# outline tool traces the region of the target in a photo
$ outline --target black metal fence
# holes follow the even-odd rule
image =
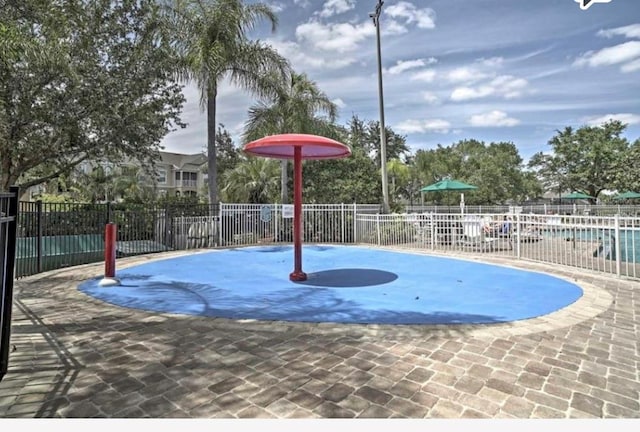
[[[118,256],[130,256],[176,249],[175,230],[173,221],[179,216],[203,216],[218,215],[218,206],[188,204],[149,208],[117,204],[88,204],[19,202],[20,212],[16,253],[15,277],[19,278],[49,270],[89,263],[98,262],[104,259],[104,236],[105,226],[109,221],[118,225]]]
[[[18,206],[19,188],[13,186],[9,192],[0,192],[0,379],[1,381],[8,369],[8,360],[10,349],[10,341],[11,319],[13,299],[14,266],[16,250],[16,239],[18,216]]]

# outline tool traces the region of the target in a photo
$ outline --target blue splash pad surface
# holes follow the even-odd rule
[[[581,288],[565,280],[546,274],[456,259],[350,246],[303,246],[303,269],[308,275],[308,281],[301,283],[290,282],[289,275],[293,268],[293,246],[275,246],[270,247],[251,247],[208,252],[160,260],[117,271],[122,286],[98,287],[99,278],[85,281],[78,287],[82,292],[112,304],[151,311],[240,319],[274,320],[311,322],[402,324],[470,324],[504,322],[531,318],[547,314],[569,305],[582,296]]]

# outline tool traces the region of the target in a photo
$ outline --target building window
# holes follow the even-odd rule
[[[162,168],[158,168],[157,173],[157,180],[158,184],[166,184],[167,180],[166,171],[166,169]]]

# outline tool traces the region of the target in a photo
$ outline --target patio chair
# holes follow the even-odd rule
[[[462,222],[462,235],[459,240],[458,245],[459,245],[466,249],[478,250],[483,252],[495,250],[497,239],[486,236],[483,220],[474,216],[466,216]]]
[[[502,221],[486,226],[488,225],[483,226],[483,230],[486,238],[491,239],[495,242],[494,248],[513,250],[512,242],[513,226],[513,222],[509,217],[505,215]]]

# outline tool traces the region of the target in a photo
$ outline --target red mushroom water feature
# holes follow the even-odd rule
[[[347,145],[328,138],[315,135],[303,134],[279,134],[265,137],[249,143],[244,146],[243,151],[252,155],[280,159],[294,159],[294,269],[289,277],[291,281],[305,281],[308,277],[302,270],[302,241],[301,237],[302,217],[302,159],[316,160],[327,159],[335,159],[349,156],[352,152]]]

